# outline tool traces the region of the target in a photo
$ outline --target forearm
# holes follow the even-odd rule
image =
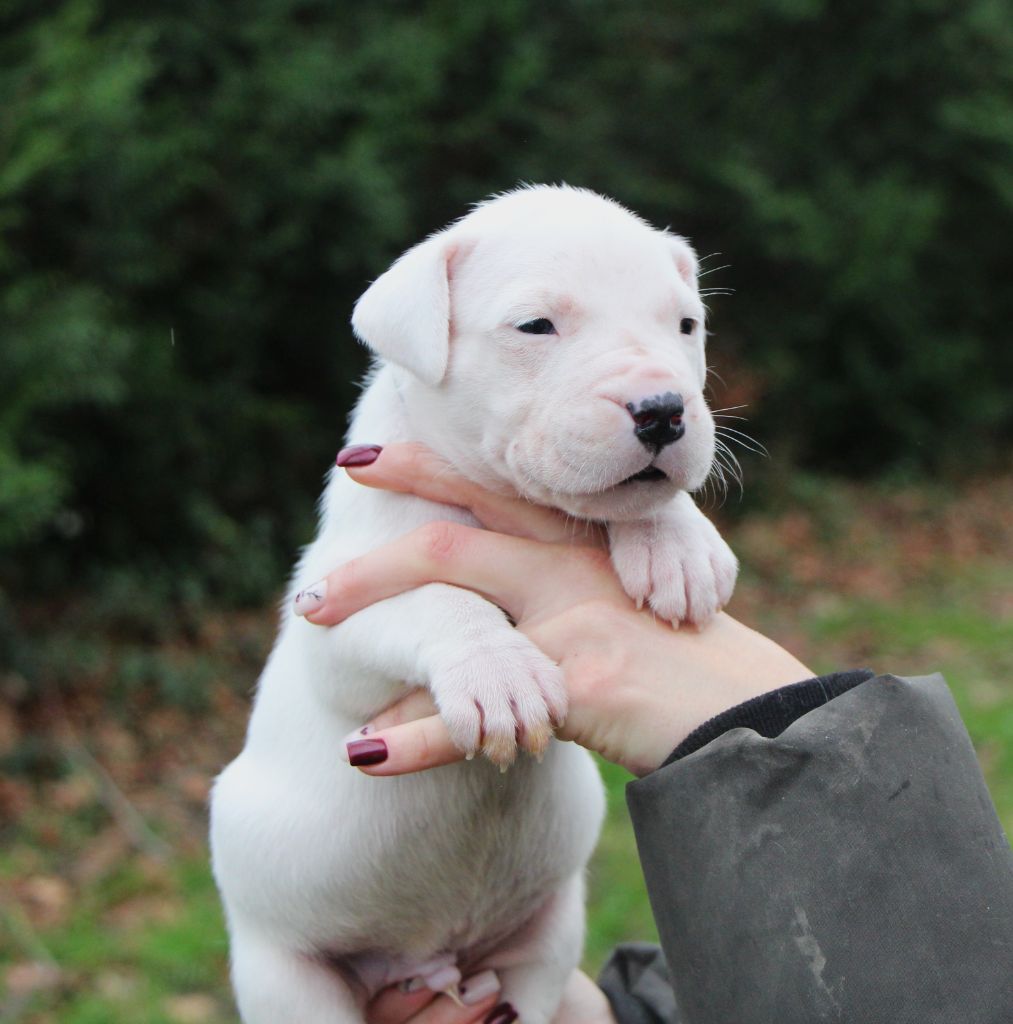
[[[644,871],[680,1009],[687,1024],[755,1024],[861,1020],[995,1022],[1013,1019],[1013,859],[988,796],[969,739],[943,681],[937,677],[913,681],[881,677],[853,688],[797,719],[774,739],[748,729],[726,731],[629,786],[628,797]]]

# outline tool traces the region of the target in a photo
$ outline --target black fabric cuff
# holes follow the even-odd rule
[[[756,697],[727,710],[700,725],[683,740],[661,766],[668,765],[698,750],[720,735],[734,728],[748,728],[767,738],[775,738],[794,721],[858,685],[874,677],[875,673],[867,668],[832,674],[795,683]]]

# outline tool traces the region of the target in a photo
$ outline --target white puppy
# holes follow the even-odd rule
[[[600,782],[588,754],[574,745],[550,740],[552,723],[566,713],[560,670],[482,597],[450,586],[433,584],[377,604],[327,630],[285,612],[280,635],[260,681],[245,749],[216,782],[212,805],[212,858],[230,929],[234,986],[246,1024],[355,1024],[368,994],[387,982],[421,976],[434,988],[451,987],[462,975],[493,967],[524,1024],[546,1024],[555,1012],[565,979],[580,959],[583,933],[583,874],[604,813]],[[536,186],[495,198],[404,254],[359,300],[352,319],[355,332],[382,359],[354,415],[350,443],[424,442],[475,481],[608,525],[614,564],[629,593],[665,619],[705,622],[729,599],[737,572],[734,556],[686,493],[705,482],[714,456],[714,425],[704,399],[704,309],[697,291],[697,259],[683,238],[655,230],[616,203],[584,190]],[[336,470],[326,487],[319,534],[295,571],[290,599],[343,562],[434,519],[473,522],[463,510],[358,485]],[[487,756],[406,778],[367,778],[342,760],[344,737],[411,687],[428,686],[458,746]],[[522,756],[505,776],[496,766],[513,762],[518,744],[545,759]]]

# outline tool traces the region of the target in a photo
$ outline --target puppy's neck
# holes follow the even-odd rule
[[[404,392],[410,385],[406,379],[407,375],[390,364],[377,363],[366,378],[366,387],[352,415],[347,440],[347,444],[388,444],[398,442],[420,441],[428,443],[424,437],[420,436],[409,410],[409,405]]]
[[[399,442],[423,443],[465,476],[491,489],[513,494],[513,488],[486,465],[475,448],[475,437],[453,437],[446,417],[432,413],[432,396],[421,391],[427,387],[406,371],[388,363],[378,363],[367,378],[367,386],[353,414],[347,440],[349,444],[387,444]]]

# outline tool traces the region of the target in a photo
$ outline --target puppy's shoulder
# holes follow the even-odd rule
[[[444,505],[411,495],[386,491],[357,484],[340,470],[335,470],[329,480],[323,501],[320,528],[316,539],[305,551],[295,574],[294,585],[300,588],[311,584],[344,561],[357,557],[428,523],[443,520],[478,526],[478,522],[468,511],[456,506]]]

